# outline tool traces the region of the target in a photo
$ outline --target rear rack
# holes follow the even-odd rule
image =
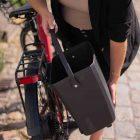
[[[41,80],[41,77],[39,73],[40,69],[40,67],[42,63],[44,56],[44,51],[43,49],[40,49],[36,50],[32,50],[24,51],[22,55],[16,70],[15,74],[15,78],[17,86],[18,87],[19,93],[22,103],[25,113],[26,111],[24,100],[22,93],[21,85],[26,86],[24,85],[32,84],[36,83]],[[29,72],[29,70],[35,71],[35,73],[30,72],[30,74],[26,72]]]
[[[35,74],[35,75],[33,74],[26,76],[26,73],[30,70],[36,71],[36,73],[39,73],[39,67],[41,63],[43,55],[43,50],[41,49],[38,50],[24,51],[22,55],[16,70],[15,75],[16,83],[19,85],[23,84],[23,85],[36,83],[37,82],[40,80],[39,74]]]

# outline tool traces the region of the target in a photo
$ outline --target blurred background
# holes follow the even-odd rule
[[[26,0],[10,0],[7,5],[8,8],[4,7],[0,7],[0,140],[28,140],[29,138],[27,135],[25,125],[25,118],[21,103],[18,92],[15,82],[15,70],[22,52],[20,41],[20,36],[21,32],[24,27],[24,19],[9,19],[9,13],[15,9],[20,7],[26,3]],[[119,85],[117,99],[116,116],[117,114],[116,120],[112,127],[105,129],[104,136],[104,140],[140,140],[140,51],[139,51],[133,63],[127,71],[121,78],[119,82]],[[80,134],[77,128],[70,136],[70,140],[88,140],[89,137]],[[139,21],[140,21],[140,0],[133,0]],[[32,33],[28,32],[28,34],[26,38],[26,42],[33,42]]]
[[[14,74],[20,57],[21,55],[20,38],[20,34],[23,27],[22,23],[20,26],[19,22],[21,23],[24,21],[16,21],[17,25],[11,23],[9,19],[9,13],[15,9],[19,8],[20,7],[26,3],[26,0],[9,0],[11,1],[7,3],[5,7],[0,7],[0,140],[17,140],[22,139],[20,140],[26,139],[26,132],[24,129],[25,125],[25,119],[20,99],[18,95],[18,91],[16,87],[15,78]],[[25,135],[24,139],[24,136],[21,135]]]

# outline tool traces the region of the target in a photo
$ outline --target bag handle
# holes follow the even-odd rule
[[[57,37],[55,33],[54,29],[50,29],[50,32],[52,40],[52,45],[53,45],[55,49],[58,54],[63,66],[64,66],[66,72],[71,81],[73,86],[76,88],[78,87],[79,83],[75,77],[73,72],[68,62],[67,61],[65,56],[60,45],[59,40],[58,42]]]

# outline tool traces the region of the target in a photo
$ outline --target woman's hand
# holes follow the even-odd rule
[[[114,105],[116,105],[116,94],[117,84],[115,83],[108,82],[109,91],[110,91],[112,99]]]
[[[28,0],[31,5],[37,12],[38,14],[39,12],[39,14],[42,18],[42,26],[46,35],[50,35],[49,30],[50,29],[55,29],[55,32],[57,32],[58,28],[57,30],[57,26],[56,24],[53,16],[52,13],[49,12],[47,2],[46,0]]]
[[[113,104],[114,104],[115,107],[116,105],[116,94],[117,94],[116,90],[117,92],[118,82],[114,81],[110,79],[109,79],[107,83],[108,85],[109,90],[111,94]]]
[[[47,10],[48,11],[42,14],[40,14],[42,19],[42,27],[45,33],[50,39],[50,43],[52,44],[52,42],[51,35],[49,31],[50,29],[54,29],[56,34],[57,30],[58,32],[58,28],[57,24],[56,24],[53,16],[52,13],[51,13]],[[54,53],[55,51],[54,47],[51,46],[51,52]]]
[[[58,31],[58,27],[56,23],[52,14],[53,13],[51,13],[48,11],[44,12],[46,13],[41,14],[42,20],[42,26],[44,31],[46,35],[50,36],[49,30],[51,29],[55,29],[55,33],[56,32]]]

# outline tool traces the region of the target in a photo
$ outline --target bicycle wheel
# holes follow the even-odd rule
[[[32,48],[31,49],[34,47],[32,45],[31,47],[29,46],[27,45],[31,44],[33,44],[35,41],[35,37],[32,31],[30,26],[25,26],[22,30],[20,36],[20,41],[22,49],[25,50],[27,49],[27,47],[28,46],[28,48]]]
[[[25,102],[26,112],[27,128],[32,128],[38,126],[38,124],[41,129],[41,133],[36,135],[32,136],[32,140],[37,140],[37,139],[41,140],[48,138],[51,140],[56,140],[61,137],[61,140],[67,140],[66,137],[64,128],[62,128],[63,122],[63,106],[61,101],[57,98],[56,97],[55,93],[47,84],[47,83],[40,81],[39,83],[27,85],[25,88]],[[27,75],[37,74],[37,71],[29,71],[28,70]],[[61,125],[60,122],[58,119],[60,116],[57,115],[61,115]],[[38,121],[39,123],[36,122]]]
[[[65,119],[64,112],[64,106],[62,102],[58,96],[57,95],[56,91],[52,89],[48,82],[45,80],[46,74],[47,76],[46,69],[48,70],[49,72],[49,66],[46,68],[44,64],[44,66],[41,70],[41,74],[44,91],[42,92],[45,92],[47,96],[47,105],[45,109],[43,109],[43,113],[41,112],[40,111],[41,119],[43,115],[43,118],[46,118],[42,121],[46,120],[46,126],[44,122],[42,123],[42,127],[44,124],[44,129],[42,130],[45,130],[44,134],[45,138],[51,138],[51,140],[68,140],[68,133],[65,132],[68,132],[68,127],[65,127],[64,124],[64,117]],[[47,127],[47,129],[49,125],[49,130],[50,137],[45,133],[46,131],[45,127]],[[42,95],[41,91],[40,93],[40,97]],[[42,104],[42,101],[41,102]]]

